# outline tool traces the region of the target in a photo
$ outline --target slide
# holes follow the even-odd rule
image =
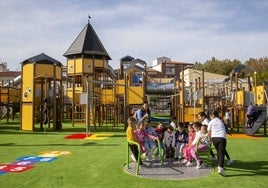
[[[253,107],[259,112],[260,112],[257,117],[257,120],[254,122],[252,127],[250,128],[248,128],[244,127],[244,130],[245,134],[246,134],[251,136],[255,134],[264,123],[266,121],[267,115],[267,111],[266,107]]]
[[[173,95],[174,93],[174,83],[147,83],[146,94],[159,95]]]
[[[13,84],[15,86],[19,85],[21,81],[21,75],[20,75],[16,77],[12,80],[13,81],[5,84],[3,85],[5,86],[9,86]]]

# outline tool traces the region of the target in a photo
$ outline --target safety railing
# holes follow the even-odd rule
[[[139,173],[139,167],[141,160],[141,153],[140,144],[131,140],[128,139],[127,142],[128,140],[127,144],[128,142],[127,149],[127,159],[126,161],[127,169],[129,169],[129,158],[130,154],[129,149],[130,151],[129,144],[131,144],[136,145],[138,149],[138,158],[136,170],[136,175],[140,174]]]
[[[138,160],[136,164],[137,164],[136,167],[136,175],[140,174],[139,173],[140,166],[141,160],[141,153],[140,144],[131,140],[128,139],[127,142],[127,150],[126,165],[127,169],[129,169],[130,155],[130,149],[129,144],[136,145],[138,149]],[[163,148],[162,148],[160,140],[157,140],[158,146],[158,156],[160,160],[161,165],[163,165]]]
[[[160,160],[161,165],[163,165],[163,150],[160,140],[159,139],[157,140],[158,144],[158,156]]]

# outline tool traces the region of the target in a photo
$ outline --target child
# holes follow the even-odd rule
[[[138,124],[138,128],[134,131],[134,133],[136,136],[137,140],[141,147],[141,152],[145,158],[146,156],[147,158],[146,154],[146,150],[147,148],[146,149],[147,144],[145,147],[145,143],[148,137],[149,138],[150,138],[154,140],[158,139],[158,138],[154,136],[147,133],[145,129],[144,123],[143,122],[139,122]]]
[[[227,127],[227,131],[230,127],[231,123],[231,113],[229,109],[227,107],[225,114],[225,122]]]
[[[157,135],[157,136],[159,139],[162,151],[163,151],[162,154],[163,156],[165,153],[165,146],[163,142],[164,137],[164,133],[166,129],[163,123],[161,122],[159,122],[155,129],[155,131]],[[158,155],[159,157],[159,147],[156,152],[155,155],[156,160]],[[158,147],[158,143],[156,143],[157,147]]]
[[[170,122],[170,124],[173,128],[174,131],[176,128],[176,117],[173,117]]]
[[[200,137],[201,133],[200,129],[201,127],[201,123],[197,122],[196,121],[193,125],[194,130],[196,133],[195,132],[195,137],[191,144],[191,145],[188,146],[186,150],[186,158],[188,161],[186,165],[188,167],[193,166],[192,159],[193,161],[193,158],[190,152],[191,152],[192,149],[195,149],[195,145]]]
[[[175,148],[175,131],[174,131],[172,126],[170,124],[164,134],[164,139],[163,141],[165,145],[166,149],[166,157],[167,159],[171,158],[172,159],[174,158]]]
[[[198,150],[201,151],[208,151],[210,145],[207,133],[207,126],[205,125],[201,125],[201,128],[199,138],[198,137],[196,144],[199,140],[201,142],[198,145]],[[195,160],[197,164],[196,168],[198,169],[202,167],[204,163],[203,164],[203,160],[202,162],[199,157],[196,153],[196,147],[192,148],[190,152],[192,156]]]
[[[126,135],[127,139],[134,142],[138,142],[134,133],[134,132],[136,125],[136,119],[132,116],[128,118],[127,123],[128,121],[128,126],[126,131]],[[139,154],[138,150],[138,146],[134,144],[130,144],[130,143],[128,144],[130,149],[131,149],[132,153],[131,157],[133,161],[138,161]],[[142,163],[143,162],[140,162],[140,166]]]
[[[176,153],[175,160],[180,160],[182,159],[183,149],[188,139],[188,135],[184,128],[184,124],[181,122],[179,122],[178,129],[176,132],[175,136],[176,138],[176,148],[175,155]]]
[[[145,141],[146,153],[147,160],[150,161],[152,160],[152,156],[157,146],[155,141],[157,137],[157,135],[154,128],[151,126],[149,122],[146,122],[144,123],[147,134],[150,135],[155,136],[153,137],[145,137]]]
[[[185,145],[185,147],[183,149],[183,155],[185,159],[181,162],[183,163],[187,163],[188,161],[187,156],[186,152],[187,153],[189,149],[192,144],[193,141],[195,137],[195,132],[193,128],[193,122],[191,122],[188,126],[188,141]]]

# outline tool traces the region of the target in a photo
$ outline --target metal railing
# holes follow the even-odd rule
[[[140,144],[131,140],[128,139],[127,142],[127,149],[126,166],[128,170],[129,168],[129,164],[130,160],[129,159],[130,153],[130,149],[129,144],[136,145],[138,149],[138,159],[136,167],[136,175],[140,174],[139,173],[140,166],[141,160],[141,151]],[[162,148],[160,140],[157,140],[158,146],[158,156],[160,160],[161,165],[163,165],[163,148]]]

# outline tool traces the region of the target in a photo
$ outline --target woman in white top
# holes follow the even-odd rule
[[[208,125],[208,134],[209,140],[210,138],[212,142],[217,151],[218,169],[218,173],[224,176],[226,176],[225,172],[224,171],[224,159],[226,143],[226,131],[225,126],[221,119],[220,120],[218,111],[212,111],[212,112],[210,115],[211,120]]]

